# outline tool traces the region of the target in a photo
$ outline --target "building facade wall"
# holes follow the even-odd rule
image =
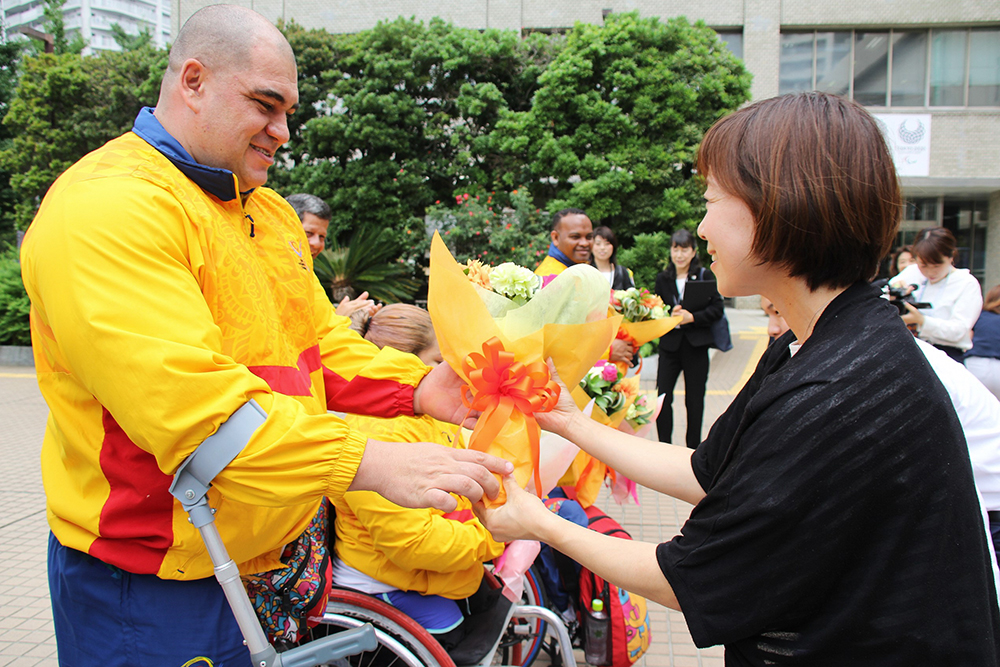
[[[1000,110],[984,111],[945,111],[932,113],[930,178],[1000,179]]]
[[[103,50],[118,50],[111,29],[112,24],[118,24],[130,34],[137,34],[143,30],[149,30],[157,46],[165,47],[169,44],[171,24],[171,0],[70,0],[63,7],[64,23],[69,35],[80,34],[88,44],[85,53]],[[15,34],[22,25],[40,30],[44,29],[43,3],[34,0],[23,2],[5,2],[3,6],[4,25],[6,33]]]
[[[1000,22],[1000,3],[993,0],[884,0],[841,0],[825,3],[812,0],[781,0],[781,21],[784,26],[816,26],[927,26],[941,24],[964,24],[990,22]]]

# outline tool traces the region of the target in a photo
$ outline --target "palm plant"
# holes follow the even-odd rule
[[[399,255],[398,248],[385,237],[384,229],[361,226],[354,233],[346,246],[341,246],[334,241],[333,247],[322,251],[314,262],[314,270],[321,283],[326,287],[332,301],[336,303],[345,296],[353,298],[366,290],[372,299],[386,303],[411,301],[420,285],[410,277],[409,269],[398,260]]]

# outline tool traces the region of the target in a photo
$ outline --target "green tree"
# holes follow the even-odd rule
[[[18,67],[23,48],[23,42],[13,40],[0,43],[0,120],[6,115],[16,92],[18,76]],[[14,216],[16,197],[10,185],[10,172],[0,167],[0,245],[14,242],[15,238]],[[12,142],[12,136],[7,127],[0,123],[0,152],[9,148]]]
[[[30,345],[30,334],[29,319],[30,301],[22,281],[17,251],[14,247],[9,247],[0,254],[0,345]]]
[[[11,174],[10,182],[16,199],[14,220],[17,229],[25,229],[32,219],[43,196],[54,180],[75,161],[104,143],[130,129],[136,115],[142,106],[155,104],[161,76],[166,66],[166,52],[147,45],[131,51],[105,52],[87,58],[74,53],[34,55],[24,59],[17,93],[4,120],[4,128],[12,137],[11,145],[0,153],[0,168]]]
[[[45,30],[53,36],[53,52],[60,55],[69,53],[80,54],[88,44],[77,31],[72,38],[67,36],[63,14],[63,10],[66,0],[45,0],[45,6],[42,13],[45,18]]]
[[[124,51],[135,51],[147,47],[153,47],[153,35],[151,31],[148,27],[144,28],[135,35],[129,34],[119,23],[112,23],[111,28],[112,36],[116,43]]]
[[[655,276],[666,268],[670,260],[670,234],[666,232],[656,232],[652,234],[642,234],[636,235],[631,247],[621,249],[618,253],[618,262],[633,271],[635,286],[653,291],[655,286]]]
[[[684,17],[662,21],[633,13],[609,15],[604,26],[577,24],[569,34],[567,44],[541,76],[531,110],[504,112],[491,141],[501,159],[499,179],[508,184],[531,183],[551,211],[571,205],[586,209],[595,223],[609,224],[626,243],[633,235],[694,225],[702,212],[699,187],[691,180],[692,164],[703,133],[714,121],[748,99],[750,75],[711,30],[700,23],[690,25]]]
[[[314,272],[325,287],[333,303],[337,304],[344,298],[354,298],[366,291],[373,300],[389,303],[411,301],[420,285],[410,277],[410,269],[398,260],[400,249],[386,240],[388,230],[371,226],[361,226],[354,232],[348,244],[341,246],[335,242],[333,248],[322,251],[314,262]]]
[[[427,215],[432,227],[439,232],[458,262],[464,262],[471,258],[493,266],[506,262],[513,262],[533,270],[544,257],[548,248],[550,224],[548,214],[535,207],[529,191],[524,187],[508,193],[459,193],[454,199],[454,204],[437,204],[429,209]],[[422,251],[429,250],[429,240],[418,248]]]
[[[332,207],[331,238],[362,224],[376,224],[393,230],[393,241],[405,248],[414,235],[423,235],[425,208],[467,189],[490,182],[495,166],[488,138],[502,111],[528,109],[540,74],[558,49],[558,41],[539,35],[522,41],[515,32],[468,30],[434,19],[426,25],[414,20],[399,19],[351,36],[329,36],[290,25],[285,29],[300,61],[300,95],[302,99],[301,130],[290,143],[285,158],[293,166],[289,174],[276,174],[272,182],[284,192],[305,191],[324,198]]]

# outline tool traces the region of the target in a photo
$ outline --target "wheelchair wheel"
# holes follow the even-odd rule
[[[338,667],[455,667],[454,663],[437,641],[423,628],[412,619],[396,608],[373,597],[354,591],[334,589],[320,623],[309,632],[313,639],[323,637],[368,623],[374,626],[378,642],[377,648],[373,651],[350,656],[334,664]]]
[[[517,667],[529,667],[538,656],[544,646],[547,624],[540,619],[531,618],[527,619],[512,618],[501,641],[499,653],[502,664]],[[543,607],[547,606],[542,583],[534,566],[524,573],[524,588],[520,604]]]

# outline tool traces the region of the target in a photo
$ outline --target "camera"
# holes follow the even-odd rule
[[[877,286],[886,288],[889,298],[889,302],[895,306],[901,315],[907,312],[906,308],[904,304],[908,303],[914,307],[920,309],[932,308],[932,304],[925,302],[919,302],[913,297],[912,291],[919,286],[915,284],[906,287],[902,287],[887,285],[887,282],[877,281],[883,284]]]

